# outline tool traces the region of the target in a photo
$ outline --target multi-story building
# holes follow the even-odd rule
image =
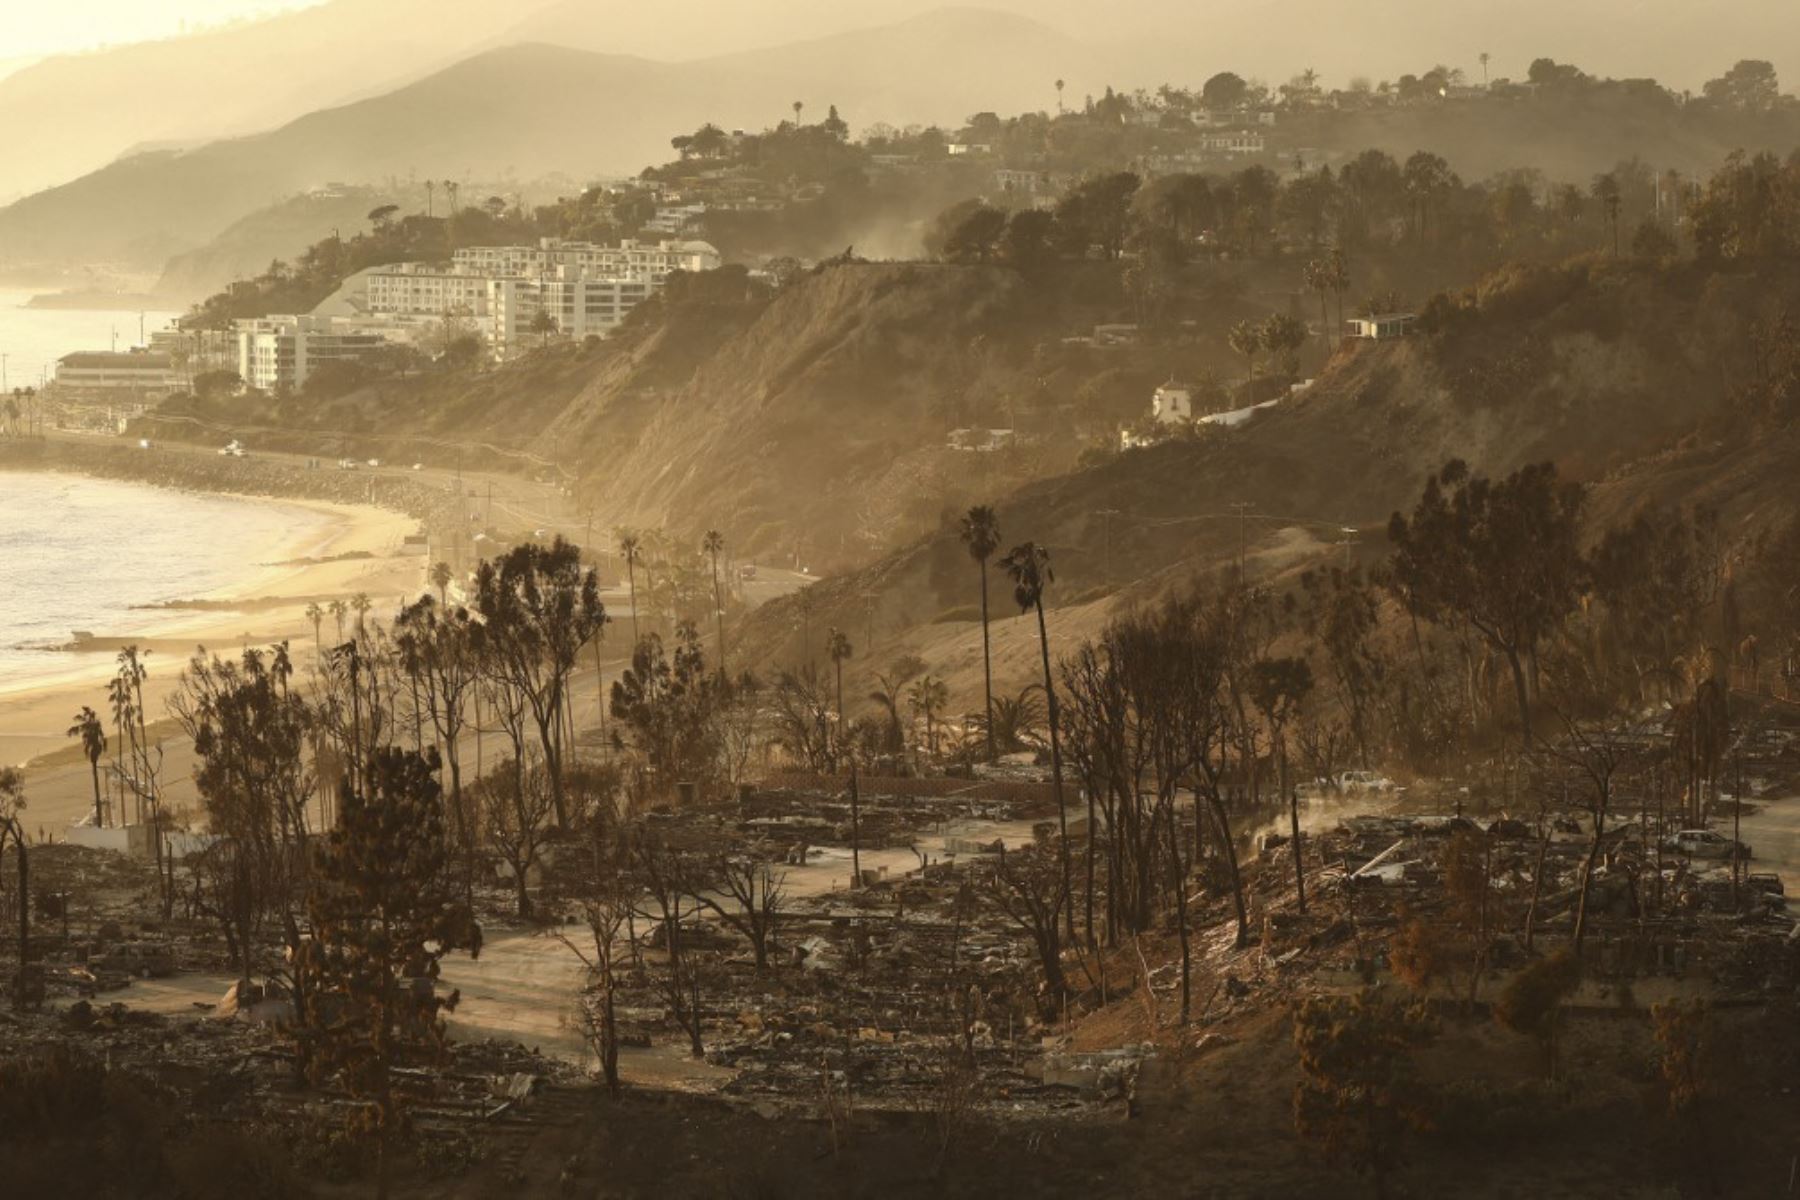
[[[646,278],[592,277],[575,268],[561,268],[556,274],[537,279],[496,279],[489,281],[488,313],[491,345],[497,357],[505,358],[532,345],[545,334],[533,328],[539,313],[548,313],[555,322],[557,335],[577,339],[591,335],[604,336],[616,328],[630,311],[660,289],[662,281]]]
[[[666,240],[653,244],[627,239],[615,246],[543,238],[537,246],[468,247],[455,252],[453,270],[459,274],[507,278],[527,278],[545,275],[561,267],[577,267],[590,276],[649,277],[660,280],[677,271],[698,272],[717,268],[723,262],[716,248],[703,241]]]
[[[267,391],[300,390],[313,372],[327,363],[362,360],[387,342],[382,334],[357,328],[354,323],[331,317],[282,315],[236,322],[239,374],[246,385]]]
[[[464,312],[474,316],[485,315],[490,274],[442,268],[416,263],[401,263],[370,270],[365,277],[365,308],[368,313],[398,316],[438,316],[452,312]]]
[[[58,360],[54,382],[59,390],[78,393],[100,393],[115,395],[123,393],[162,394],[175,390],[181,377],[170,355],[143,349],[122,352],[104,351],[78,352],[65,355]]]

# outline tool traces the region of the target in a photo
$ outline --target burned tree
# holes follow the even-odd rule
[[[1305,876],[1298,811],[1298,794],[1290,777],[1287,737],[1312,686],[1312,673],[1305,660],[1294,658],[1261,659],[1252,666],[1249,690],[1252,701],[1269,729],[1278,765],[1280,791],[1289,811],[1298,912],[1306,912]]]
[[[784,885],[785,873],[775,871],[768,862],[750,856],[726,853],[715,855],[707,860],[693,890],[693,898],[750,942],[757,971],[767,970],[771,945],[786,895]],[[734,906],[723,904],[713,894],[714,888],[734,901]]]
[[[474,790],[479,808],[485,819],[487,836],[513,875],[518,916],[529,919],[534,913],[529,880],[545,843],[549,840],[551,820],[555,811],[555,792],[547,767],[536,763],[522,765],[511,759],[478,782]]]
[[[1465,462],[1452,460],[1430,478],[1410,517],[1396,512],[1389,522],[1389,538],[1395,547],[1389,569],[1395,586],[1427,621],[1465,620],[1508,665],[1514,686],[1524,744],[1529,748],[1533,738],[1532,710],[1539,648],[1574,608],[1586,568],[1577,539],[1585,494],[1579,485],[1562,481],[1551,463],[1529,466],[1498,482],[1471,473]]]
[[[290,958],[301,942],[306,872],[305,845],[310,832],[307,810],[314,783],[307,755],[318,718],[312,706],[291,687],[292,667],[284,645],[272,654],[250,648],[238,663],[197,653],[182,678],[181,689],[170,703],[177,722],[192,740],[197,761],[192,778],[206,811],[209,828],[219,839],[204,856],[199,899],[221,928],[236,957],[240,983],[250,983],[259,966],[254,957],[264,920],[278,921]],[[296,974],[291,980],[297,1013],[305,1013],[305,980]]]
[[[655,922],[665,950],[666,967],[659,984],[672,1016],[688,1037],[692,1055],[697,1058],[703,1056],[700,965],[687,942],[683,924],[698,912],[702,905],[691,897],[692,867],[686,855],[647,833],[639,833],[630,842],[630,858],[637,902],[635,914]]]
[[[491,677],[515,695],[529,713],[538,734],[540,754],[546,764],[558,826],[567,827],[568,820],[562,786],[564,755],[563,734],[569,682],[581,650],[603,629],[606,619],[595,571],[582,568],[580,549],[559,536],[549,547],[529,543],[517,547],[499,559],[483,563],[476,576],[475,605],[486,626],[486,660]]]
[[[1044,978],[1040,1006],[1047,1020],[1055,1018],[1069,992],[1062,965],[1062,918],[1070,895],[1063,885],[1060,861],[1051,851],[1038,846],[1001,853],[986,889],[990,902],[1032,940]]]
[[[388,1195],[390,1145],[405,1128],[407,1100],[395,1079],[395,1067],[439,1059],[446,1043],[442,1012],[455,1008],[458,993],[436,994],[441,959],[456,949],[479,953],[481,932],[451,884],[436,756],[384,748],[367,763],[364,790],[345,792],[340,821],[316,856],[309,910],[314,935],[304,946],[317,982],[304,1035],[311,1045],[314,1078],[338,1080],[358,1103],[352,1127],[373,1137],[377,1156],[377,1195]]]

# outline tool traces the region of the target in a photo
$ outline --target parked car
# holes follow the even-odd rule
[[[342,458],[337,463],[338,469],[347,471],[357,469],[358,465],[356,460],[348,458]]]
[[[1730,859],[1735,856],[1744,859],[1754,857],[1749,846],[1708,829],[1690,829],[1680,831],[1664,841],[1664,849],[1696,858]]]
[[[246,456],[246,450],[237,440],[233,440],[217,452],[221,456],[236,457],[241,458]]]
[[[1373,771],[1361,770],[1351,770],[1340,773],[1336,778],[1336,785],[1340,791],[1392,791],[1397,789],[1397,785],[1391,780]]]
[[[1743,881],[1747,888],[1763,892],[1773,897],[1785,897],[1785,886],[1779,875],[1772,873],[1751,873],[1745,875]]]

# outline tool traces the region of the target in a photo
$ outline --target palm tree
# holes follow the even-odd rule
[[[1058,114],[1064,113],[1064,105],[1063,96],[1066,85],[1066,80],[1059,78],[1055,82],[1055,87],[1057,94]]]
[[[349,610],[348,606],[342,598],[337,598],[332,601],[329,606],[330,615],[335,619],[338,643],[341,644],[344,640],[344,620]]]
[[[427,196],[427,214],[428,218],[434,215],[433,202],[435,191],[437,186],[435,180],[427,179],[424,184],[424,189]]]
[[[999,562],[1013,581],[1015,600],[1021,611],[1035,610],[1038,624],[1052,763],[1053,789],[1061,838],[1059,850],[1064,900],[1070,895],[1071,879],[1058,726],[1058,705],[1051,666],[1043,598],[1044,589],[1054,581],[1048,549],[1028,541],[1015,546]],[[1075,936],[1072,906],[1064,904],[1067,936],[1072,940]]]
[[[1595,177],[1591,190],[1593,196],[1602,206],[1612,230],[1613,258],[1619,257],[1619,221],[1622,205],[1622,193],[1617,177],[1610,172]]]
[[[94,821],[96,829],[104,825],[98,764],[107,747],[107,741],[100,718],[92,708],[84,705],[77,714],[66,734],[72,738],[79,738],[85,755],[90,763],[94,800]]]
[[[1332,286],[1331,266],[1327,260],[1315,259],[1306,264],[1302,273],[1305,286],[1317,292],[1320,301],[1321,317],[1320,337],[1328,348],[1327,328],[1329,320],[1326,297]]]
[[[725,655],[725,638],[723,630],[723,604],[719,570],[719,557],[725,547],[724,535],[715,530],[710,530],[703,536],[702,549],[710,556],[715,604],[715,611],[718,639],[719,672],[722,679],[727,677]]]
[[[447,588],[453,577],[453,570],[447,562],[440,561],[432,567],[430,574],[432,583],[439,591],[441,604],[447,607]]]
[[[367,593],[359,592],[350,600],[350,605],[356,614],[356,627],[358,632],[364,632],[366,615],[372,607],[372,601]]]
[[[794,122],[796,130],[801,127],[801,121],[804,102],[799,100],[795,100],[792,106],[794,114]]]
[[[844,708],[843,679],[843,662],[852,656],[853,648],[846,634],[833,626],[828,633],[827,649],[835,668],[838,743],[846,752],[850,769],[849,793],[851,810],[852,887],[860,887],[862,880],[860,872],[860,823],[859,790],[854,750],[849,744],[849,729]]]
[[[1483,70],[1483,75],[1484,87],[1488,86],[1489,79],[1488,70],[1491,55],[1484,51],[1479,54],[1478,59]]]
[[[853,647],[846,634],[834,626],[828,630],[826,649],[835,669],[835,685],[840,738],[844,737],[848,729],[844,706],[843,679],[843,662],[853,656]]]
[[[948,703],[947,685],[932,676],[928,675],[916,682],[908,693],[908,704],[916,713],[924,718],[926,729],[927,753],[935,755],[937,751],[936,720]]]
[[[306,608],[305,615],[312,625],[315,633],[315,650],[319,651],[321,647],[321,625],[326,611],[316,602],[311,602]]]
[[[630,603],[633,628],[634,647],[641,642],[636,596],[635,571],[641,554],[641,541],[637,534],[622,530],[619,537],[619,549],[627,564],[630,590]]]
[[[1338,322],[1338,329],[1341,333],[1343,326],[1343,297],[1350,287],[1351,282],[1345,252],[1341,246],[1334,246],[1326,262],[1328,283],[1336,295],[1336,303]]]
[[[980,505],[970,508],[961,521],[960,536],[971,557],[977,561],[979,570],[984,673],[984,694],[987,736],[986,746],[990,762],[997,756],[993,734],[994,716],[992,685],[987,562],[1000,545],[1001,535],[996,514],[990,506]]]
[[[1263,347],[1263,341],[1260,327],[1254,322],[1247,319],[1238,322],[1229,330],[1228,343],[1233,351],[1243,356],[1247,360],[1252,394],[1254,389],[1256,359]],[[1254,393],[1250,399],[1254,400]]]

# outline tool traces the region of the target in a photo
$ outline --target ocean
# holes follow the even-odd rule
[[[165,601],[194,598],[232,586],[295,551],[294,546],[329,527],[330,517],[299,508],[231,498],[194,495],[154,487],[57,474],[0,472],[0,693],[74,670],[77,665],[69,655],[48,653],[48,648],[69,643],[77,629],[115,637],[149,630],[172,615],[143,607]]]
[[[33,295],[32,291],[0,289],[0,355],[4,355],[4,391],[27,386],[35,387],[54,377],[56,361],[64,355],[76,351],[127,349],[139,343],[140,313],[136,311],[41,309],[24,308]],[[143,338],[164,327],[179,314],[149,310],[141,314]]]

